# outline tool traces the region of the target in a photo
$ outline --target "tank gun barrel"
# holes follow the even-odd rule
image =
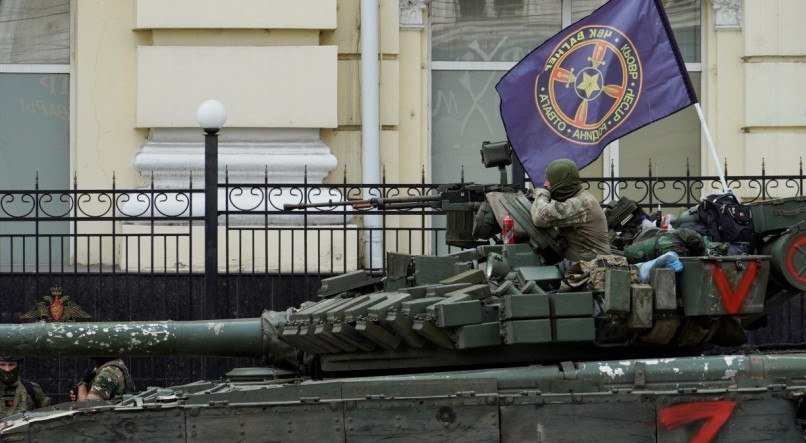
[[[108,322],[94,323],[52,323],[0,324],[0,353],[9,353],[17,355],[103,356],[169,356],[176,355],[254,357],[263,357],[263,327],[261,318],[199,321]]]

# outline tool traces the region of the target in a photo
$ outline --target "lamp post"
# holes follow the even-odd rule
[[[205,134],[205,316],[209,319],[215,318],[216,314],[215,310],[217,295],[217,242],[218,220],[218,204],[217,200],[218,188],[218,131],[225,123],[227,117],[226,110],[223,104],[215,100],[207,100],[198,106],[197,119]]]

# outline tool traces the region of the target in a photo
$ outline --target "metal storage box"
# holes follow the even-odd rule
[[[687,316],[763,313],[766,286],[770,267],[770,256],[750,255],[737,256],[705,257],[681,257],[684,267],[678,278],[679,293],[682,299],[684,311]]]
[[[797,217],[806,214],[806,196],[794,197],[761,202],[757,202],[748,204],[751,208],[753,218],[754,230],[759,233],[789,228],[799,220]]]

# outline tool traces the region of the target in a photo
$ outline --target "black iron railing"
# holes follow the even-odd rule
[[[696,176],[690,174],[689,162],[687,158],[685,176],[653,176],[653,163],[649,162],[646,176],[614,177],[614,168],[611,164],[610,177],[583,179],[589,190],[601,193],[602,201],[616,200],[623,195],[639,203],[642,208],[653,209],[660,205],[664,210],[687,208],[696,204],[702,196],[723,191],[719,177],[711,176]],[[732,176],[728,174],[728,163],[724,163],[723,168],[729,188],[745,202],[750,202],[770,199],[804,195],[804,177],[803,159],[800,158],[796,175],[766,175],[766,163],[762,160],[760,175],[750,175]]]
[[[117,189],[114,179],[110,189],[79,189],[75,180],[71,190],[43,190],[36,186],[31,190],[0,191],[0,272],[117,272],[126,270],[144,273],[164,272],[183,273],[203,266],[194,250],[202,246],[192,239],[201,235],[193,229],[205,225],[203,189],[193,189],[191,176],[187,189],[156,189],[153,184],[146,189]],[[430,207],[387,210],[354,208],[350,206],[314,208],[290,211],[283,209],[284,205],[291,204],[361,199],[368,195],[386,198],[434,195],[439,191],[436,184],[294,184],[269,183],[267,175],[264,183],[231,183],[227,180],[218,187],[224,198],[219,204],[219,223],[224,262],[219,268],[223,272],[268,273],[272,271],[307,274],[348,272],[365,258],[360,245],[364,234],[374,230],[382,232],[383,250],[426,254],[441,243],[443,231],[438,221],[443,212]],[[722,190],[718,177],[695,176],[654,177],[650,174],[644,177],[583,178],[584,186],[607,202],[626,195],[647,209],[661,208],[670,212],[695,205],[702,196]],[[728,176],[728,186],[746,202],[782,197],[805,195],[802,162],[797,175]],[[352,249],[352,257],[323,256],[321,248],[314,256],[309,249],[324,242],[330,250],[343,251]],[[369,228],[362,225],[361,216],[370,213],[381,216],[381,226]]]

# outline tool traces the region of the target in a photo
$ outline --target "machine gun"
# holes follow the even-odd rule
[[[436,195],[382,198],[378,197],[363,199],[292,204],[284,204],[284,210],[293,210],[350,206],[357,210],[402,210],[418,208],[429,208],[444,212],[446,216],[446,244],[465,249],[489,244],[491,239],[498,240],[495,236],[501,232],[503,218],[509,214],[515,221],[515,237],[522,240],[527,239],[534,249],[546,262],[555,263],[562,257],[564,245],[556,230],[537,228],[531,222],[530,209],[531,203],[520,186],[508,183],[506,169],[512,162],[511,145],[507,142],[483,142],[480,152],[482,164],[489,168],[498,168],[500,175],[500,184],[484,185],[472,183],[456,183],[439,185]]]

